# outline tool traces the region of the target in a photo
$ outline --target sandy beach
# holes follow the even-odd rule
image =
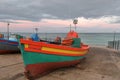
[[[87,54],[85,59],[83,60],[77,65],[73,67],[66,68],[62,68],[54,71],[44,76],[37,79],[35,80],[120,80],[120,52],[110,49],[103,47],[97,47],[92,46],[90,49],[88,54]],[[5,55],[0,55],[0,80],[26,80],[26,78],[24,76],[24,67],[22,59],[21,54],[7,54]]]

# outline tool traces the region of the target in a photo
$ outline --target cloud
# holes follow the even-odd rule
[[[105,22],[112,24],[120,23],[120,16],[106,16],[108,17],[104,17],[102,18],[106,21]]]
[[[77,17],[94,18],[104,16],[111,15],[116,16],[120,16],[120,8],[119,3],[120,5],[120,0],[33,0],[35,1],[31,0],[0,0],[0,19],[6,19],[21,20],[38,21],[45,18],[52,19],[72,19]]]
[[[5,32],[5,29],[2,27],[6,26],[6,22],[10,22],[12,27],[11,26],[11,31],[15,31],[15,32],[19,31],[26,32],[27,29],[30,29],[27,31],[31,32],[34,26],[35,27],[39,27],[41,31],[39,32],[61,32],[59,31],[65,32],[69,29],[64,27],[68,27],[71,23],[73,27],[72,21],[74,18],[78,18],[78,31],[83,32],[88,32],[92,31],[95,32],[105,31],[120,30],[119,25],[120,27],[120,8],[119,3],[120,5],[120,0],[33,0],[0,0],[0,22],[4,22],[2,23],[0,23],[0,30],[3,31],[3,28]]]

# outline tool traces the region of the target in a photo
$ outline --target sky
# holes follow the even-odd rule
[[[6,32],[7,26],[7,22],[11,23],[10,24],[10,32],[33,32],[34,27],[35,28],[38,28],[40,33],[45,33],[49,32],[56,33],[65,32],[69,31],[69,27],[71,23],[72,29],[74,29],[73,19],[78,19],[77,30],[77,32],[88,33],[88,32],[92,33],[113,32],[120,32],[120,0],[0,0],[0,32]]]

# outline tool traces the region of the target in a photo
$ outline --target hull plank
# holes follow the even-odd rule
[[[19,50],[18,46],[11,45],[7,44],[0,44],[0,50]]]
[[[21,51],[17,50],[0,50],[0,54],[4,54],[15,53],[19,53]]]
[[[0,54],[12,53],[16,53],[20,52],[19,48],[18,47],[18,42],[16,42],[5,40],[0,40]]]
[[[0,54],[13,53],[17,53],[21,51],[19,49],[18,46],[11,45],[7,44],[0,44]]]
[[[85,57],[83,56],[76,56],[78,57],[70,56],[64,56],[54,55],[50,55],[42,53],[40,54],[41,53],[27,52],[23,52],[25,53],[21,55],[23,55],[24,63],[25,65],[32,64],[42,63],[51,62],[58,62],[71,61],[81,59]]]
[[[52,71],[58,68],[65,67],[73,66],[79,63],[81,61],[79,60],[74,60],[76,61],[72,61],[58,62],[45,63],[33,64],[27,65],[25,68],[26,72],[25,70],[25,74],[27,78],[33,80],[31,79],[36,78],[44,75],[47,74]]]

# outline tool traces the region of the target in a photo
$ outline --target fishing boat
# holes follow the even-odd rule
[[[41,40],[40,41],[37,37],[36,40],[28,38],[21,38],[21,36],[18,36],[19,40],[20,47],[23,59],[23,60],[25,67],[25,76],[30,80],[32,80],[40,76],[44,75],[49,72],[62,67],[66,67],[75,65],[79,63],[81,59],[83,59],[87,53],[89,49],[89,46],[82,43],[81,44],[81,39],[79,38],[78,33],[74,31],[69,31],[65,39],[60,41],[62,43],[56,42],[58,41],[53,42],[45,41]],[[61,40],[59,40],[57,40],[59,41]]]
[[[18,53],[20,51],[18,47],[18,42],[15,34],[12,34],[10,37],[8,33],[8,37],[6,39],[3,34],[0,34],[0,54],[13,53]],[[8,26],[9,28],[9,24],[8,22]],[[8,32],[9,34],[9,31]]]
[[[13,53],[18,53],[19,52],[18,43],[17,41],[9,40],[2,38],[0,38],[0,54]]]

